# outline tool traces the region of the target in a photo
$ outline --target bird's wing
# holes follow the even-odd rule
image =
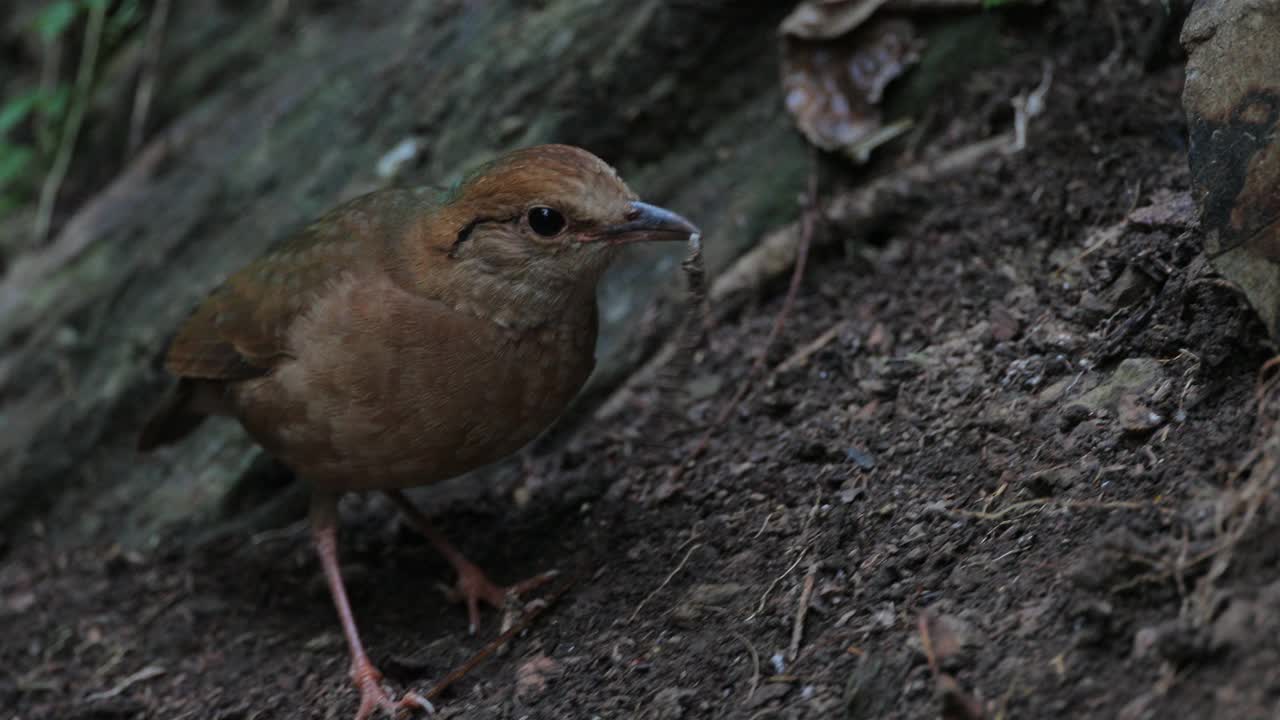
[[[228,278],[202,302],[180,328],[167,350],[165,368],[178,377],[224,380],[242,380],[265,375],[282,360],[290,357],[288,334],[293,323],[328,285],[376,249],[386,232],[394,232],[422,204],[419,194],[408,191],[388,190],[368,194],[341,205]]]

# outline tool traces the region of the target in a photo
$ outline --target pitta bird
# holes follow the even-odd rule
[[[363,647],[347,598],[336,552],[337,499],[349,491],[385,491],[454,567],[474,632],[481,602],[500,607],[508,591],[525,590],[541,577],[503,589],[457,551],[401,493],[402,489],[437,482],[504,458],[528,443],[559,416],[592,372],[597,328],[596,285],[622,245],[642,241],[685,240],[698,229],[678,214],[641,202],[609,165],[585,150],[564,145],[542,145],[512,152],[479,169],[448,194],[422,189],[386,189],[344,203],[229,278],[206,298],[180,328],[165,354],[165,369],[179,379],[139,436],[140,450],[179,441],[209,415],[234,416],[256,442],[310,483],[312,535],[350,651],[352,678],[361,695],[357,720],[377,709],[428,708],[428,702],[413,692],[393,701]]]

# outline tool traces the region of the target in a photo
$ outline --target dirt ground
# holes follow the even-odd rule
[[[1180,64],[1142,71],[1133,60],[1109,63],[1110,28],[1062,28],[1047,105],[1023,152],[991,160],[966,176],[919,189],[906,212],[815,251],[799,299],[769,357],[772,370],[675,484],[667,474],[687,458],[698,428],[673,434],[660,417],[584,427],[563,448],[533,458],[527,474],[475,501],[441,508],[440,524],[495,579],[509,581],[555,567],[566,590],[501,653],[476,666],[438,698],[442,718],[875,718],[986,717],[1264,718],[1280,716],[1280,544],[1266,508],[1203,602],[1218,503],[1253,445],[1258,368],[1274,351],[1242,298],[1209,270],[1188,208]],[[12,535],[0,552],[0,715],[6,718],[347,718],[356,710],[345,648],[303,526],[222,539],[196,552],[127,553],[109,544],[55,548],[35,534]],[[428,689],[498,635],[498,613],[488,612],[477,636],[468,636],[463,612],[438,590],[449,568],[377,498],[352,497],[344,505],[344,565],[356,613],[373,659],[397,688]],[[692,372],[690,418],[709,418],[741,383],[783,300],[780,286],[740,313],[719,321]],[[935,120],[955,147],[980,139],[1011,119],[1006,99],[1040,80],[1038,58],[1019,58],[941,101]]]

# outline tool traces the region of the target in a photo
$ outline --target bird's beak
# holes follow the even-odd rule
[[[701,233],[698,227],[685,218],[671,211],[639,201],[630,202],[630,208],[623,222],[606,227],[591,239],[613,244],[621,244],[657,240],[684,240],[692,235]]]

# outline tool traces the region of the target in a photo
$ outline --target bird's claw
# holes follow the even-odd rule
[[[448,594],[452,601],[466,603],[469,627],[469,632],[474,635],[478,628],[480,617],[479,608],[481,601],[498,610],[506,609],[509,599],[517,598],[522,594],[538,588],[559,575],[557,570],[548,571],[505,587],[499,586],[492,582],[482,570],[473,564],[469,563],[459,568],[459,576],[454,588],[449,589]]]
[[[402,710],[420,710],[434,715],[434,706],[424,697],[414,692],[407,692],[398,700],[393,700],[382,683],[381,673],[371,666],[353,670],[353,678],[361,694],[360,705],[354,720],[366,720],[375,709],[380,710],[388,717],[394,719],[399,717]]]

